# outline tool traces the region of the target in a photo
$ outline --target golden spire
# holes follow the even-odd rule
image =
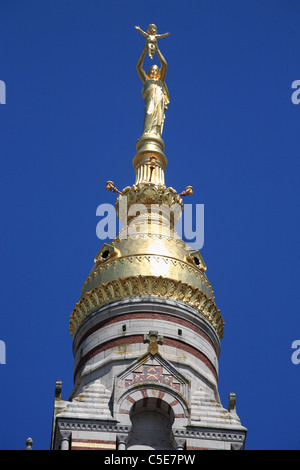
[[[108,303],[125,298],[147,296],[175,300],[183,303],[199,311],[213,326],[218,336],[222,337],[224,323],[220,313],[214,302],[214,293],[205,273],[206,267],[200,253],[186,244],[177,233],[175,226],[181,216],[183,206],[182,197],[194,194],[192,186],[188,186],[178,194],[176,190],[165,185],[165,171],[167,164],[167,159],[164,153],[165,146],[162,137],[162,132],[169,95],[165,81],[167,68],[167,64],[157,45],[157,38],[165,35],[158,36],[156,28],[148,29],[146,43],[137,64],[137,71],[143,83],[142,94],[145,101],[145,111],[143,131],[136,144],[136,153],[133,159],[133,164],[135,171],[135,183],[119,191],[111,180],[106,183],[107,190],[118,193],[116,204],[117,214],[123,226],[117,238],[109,243],[105,243],[94,259],[94,266],[83,286],[80,299],[74,309],[70,318],[70,330],[73,337],[84,319],[93,311]],[[150,55],[155,51],[162,67],[150,68],[147,74],[143,71],[143,63],[147,50]]]
[[[138,74],[143,84],[142,89],[142,96],[145,101],[145,109],[142,135],[136,142],[136,153],[133,159],[133,164],[135,171],[135,182],[132,187],[128,186],[120,192],[111,181],[107,181],[107,189],[120,194],[116,203],[117,213],[120,218],[120,203],[123,197],[127,202],[124,211],[126,215],[126,221],[134,219],[135,214],[130,214],[130,207],[136,204],[142,204],[149,208],[158,205],[162,210],[161,216],[167,215],[167,223],[171,225],[172,230],[180,218],[183,205],[182,196],[192,195],[193,191],[192,186],[188,186],[179,195],[175,189],[165,186],[165,171],[167,164],[167,159],[164,153],[165,146],[162,135],[166,109],[170,101],[168,89],[166,83],[167,63],[157,44],[157,38],[168,36],[170,33],[157,34],[157,27],[151,23],[145,33],[139,26],[135,26],[146,38],[145,44],[136,66]],[[147,74],[143,67],[144,61],[147,51],[151,60],[156,52],[160,63],[160,67],[156,65],[150,67]],[[170,208],[173,214],[170,222]],[[163,211],[164,207],[168,210]]]

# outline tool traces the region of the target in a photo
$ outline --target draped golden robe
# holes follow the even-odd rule
[[[165,117],[165,111],[169,102],[169,96],[167,88],[165,83],[160,80],[147,79],[144,84],[142,91],[142,95],[145,101],[145,116],[144,121],[143,134],[147,133],[151,133],[158,134],[161,136]]]

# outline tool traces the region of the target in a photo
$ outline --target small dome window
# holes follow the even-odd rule
[[[99,265],[100,264],[112,258],[120,256],[120,251],[110,244],[104,244],[103,246],[96,256],[94,260],[95,264]]]
[[[189,263],[190,263],[199,269],[203,272],[207,271],[205,270],[207,269],[205,264],[199,251],[193,251],[189,253],[186,258]]]

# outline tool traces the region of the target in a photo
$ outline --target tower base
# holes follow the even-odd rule
[[[96,310],[83,321],[74,337],[75,375],[74,389],[69,400],[62,400],[60,382],[56,388],[51,449],[138,450],[162,450],[243,449],[247,430],[241,424],[236,412],[234,394],[230,394],[228,409],[223,408],[218,393],[218,373],[219,339],[212,325],[198,311],[179,301],[149,297],[132,297],[110,303]]]

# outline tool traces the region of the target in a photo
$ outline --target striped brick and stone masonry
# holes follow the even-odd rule
[[[56,388],[51,448],[56,449],[119,450],[166,449],[190,450],[211,449],[243,449],[247,432],[236,413],[235,395],[230,393],[228,409],[223,408],[218,393],[218,363],[220,351],[220,340],[210,322],[198,311],[184,303],[170,299],[148,297],[131,297],[112,302],[95,310],[87,316],[77,330],[73,343],[74,361],[74,389],[68,401],[61,398],[61,382],[57,383]]]

